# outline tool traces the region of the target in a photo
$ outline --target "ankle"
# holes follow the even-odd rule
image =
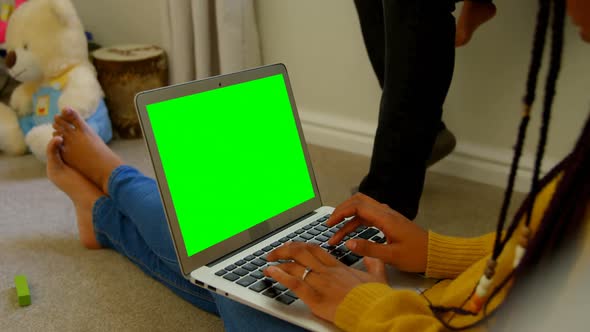
[[[115,161],[113,160],[113,162],[109,164],[109,165],[105,167],[105,171],[103,172],[102,173],[98,180],[98,184],[99,183],[101,188],[105,194],[109,195],[109,184],[112,173],[118,168],[124,164],[121,160]]]
[[[96,239],[89,236],[85,236],[87,237],[81,237],[80,240],[82,245],[87,249],[95,250],[97,249],[101,249],[102,247],[98,241]]]

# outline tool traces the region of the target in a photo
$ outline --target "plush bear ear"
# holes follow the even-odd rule
[[[70,0],[46,0],[49,1],[50,8],[53,13],[60,21],[64,26],[76,26],[81,24],[79,19],[75,8]]]

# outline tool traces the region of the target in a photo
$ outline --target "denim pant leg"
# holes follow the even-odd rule
[[[141,236],[154,254],[162,261],[167,264],[169,268],[181,274],[165,214],[161,201],[157,184],[155,180],[144,175],[136,169],[130,166],[125,165],[117,168],[111,173],[108,184],[108,193],[117,209],[133,223],[137,231]]]
[[[219,314],[210,292],[192,284],[182,276],[180,272],[165,219],[163,213],[156,213],[162,206],[158,195],[157,188],[151,185],[149,179],[140,175],[137,171],[129,167],[124,166],[119,168],[112,174],[109,188],[119,192],[122,186],[137,186],[137,195],[129,195],[117,201],[111,197],[104,196],[98,199],[93,208],[93,222],[97,239],[103,247],[112,248],[126,257],[146,273],[166,286],[182,298],[201,309],[214,314]],[[133,216],[140,217],[141,223],[131,218],[120,209],[121,203],[133,206],[140,197],[142,201],[141,207],[136,205],[137,213]],[[150,194],[148,190],[155,190],[155,195]],[[130,179],[135,175],[135,180]],[[148,214],[141,215],[144,211]]]
[[[250,307],[217,294],[212,294],[218,306],[219,313],[224,323],[224,327],[226,331],[249,332],[277,331],[286,332],[305,331],[300,327]]]
[[[416,216],[423,186],[427,160],[431,153],[435,138],[441,123],[442,107],[451,81],[454,64],[454,51],[455,23],[452,14],[454,7],[454,0],[433,1],[429,0],[388,0],[382,2],[383,6],[385,33],[385,71],[381,103],[370,168],[367,176],[361,183],[359,190],[398,211],[410,219]]]
[[[221,316],[227,331],[273,331],[279,329],[286,331],[301,331],[301,328],[252,308],[219,295],[210,292],[192,284],[182,276],[177,261],[156,182],[130,166],[121,166],[113,171],[110,177],[108,188],[110,197],[102,197],[95,203],[93,218],[98,241],[104,246],[112,248],[127,257],[149,275],[163,283],[182,298],[202,309]]]

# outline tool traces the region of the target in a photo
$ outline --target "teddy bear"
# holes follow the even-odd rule
[[[70,0],[28,0],[13,12],[9,19],[6,31],[6,66],[10,75],[21,83],[12,93],[8,106],[0,102],[0,152],[16,155],[21,155],[31,151],[40,161],[46,161],[46,146],[52,137],[53,131],[52,125],[54,116],[64,109],[69,108],[78,112],[106,143],[112,139],[112,130],[107,108],[103,99],[103,92],[97,78],[96,72],[89,60],[85,32],[75,9]]]

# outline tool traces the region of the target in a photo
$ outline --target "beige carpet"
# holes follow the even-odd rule
[[[175,296],[172,292],[146,275],[124,258],[110,250],[89,251],[82,248],[78,241],[73,207],[65,195],[52,186],[45,176],[44,167],[31,156],[14,158],[0,155],[0,331],[199,331],[222,330],[224,326],[217,317],[204,313]],[[452,235],[474,235],[493,230],[502,194],[501,189],[436,174],[429,174],[422,202],[422,211],[417,220],[422,226]],[[368,168],[368,158],[318,147],[310,147],[317,179],[325,205],[335,205],[349,196],[351,187],[357,184]],[[110,146],[129,163],[152,175],[143,142],[139,140],[113,142]],[[32,305],[23,309],[18,306],[12,277],[21,273],[28,277],[32,298]]]

